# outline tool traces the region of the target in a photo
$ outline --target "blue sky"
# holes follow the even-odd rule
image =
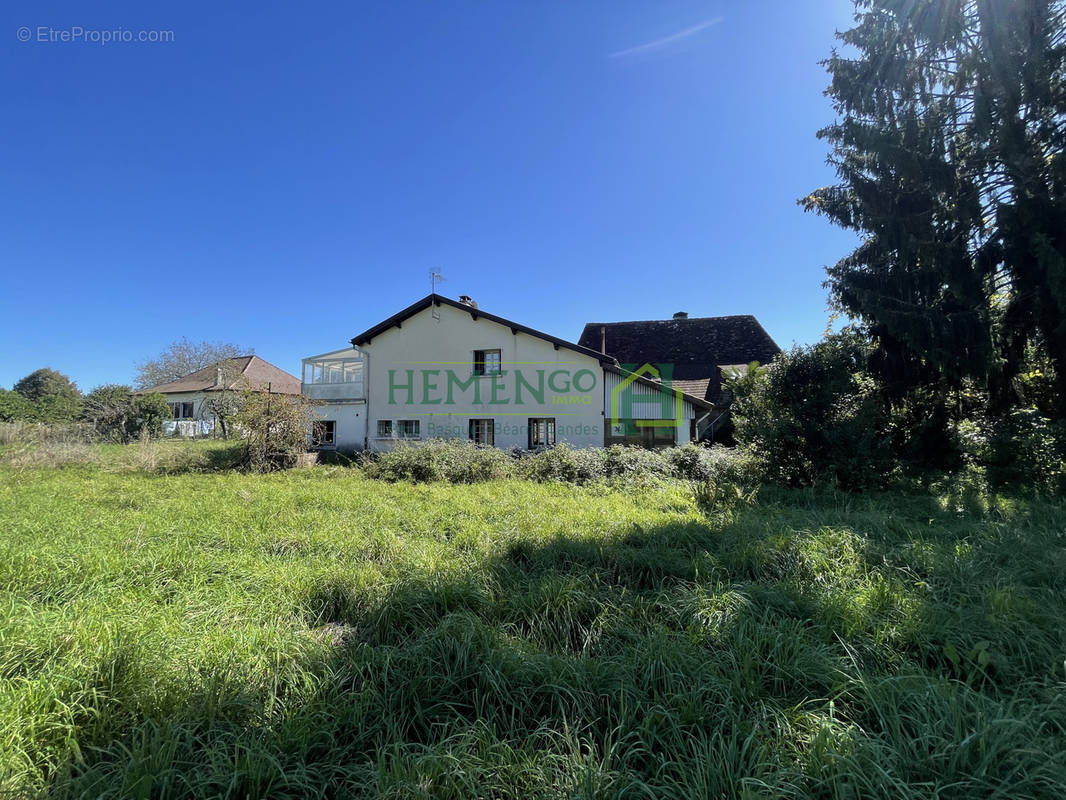
[[[586,321],[662,318],[682,309],[694,316],[754,313],[781,345],[816,341],[828,323],[823,268],[851,250],[855,238],[797,207],[797,198],[834,179],[815,131],[833,118],[819,61],[830,53],[834,31],[851,23],[848,0],[756,0],[720,2],[591,2],[247,3],[96,3],[8,2],[0,13],[0,138],[5,191],[0,196],[0,386],[44,365],[66,372],[83,388],[131,380],[134,365],[180,337],[237,342],[295,374],[303,357],[345,346],[347,339],[428,293],[430,269],[443,272],[442,294],[471,294],[486,310],[574,340]],[[84,31],[173,31],[173,42],[40,41],[79,27]]]

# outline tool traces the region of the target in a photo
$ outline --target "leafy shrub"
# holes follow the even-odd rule
[[[241,466],[253,472],[267,472],[296,466],[302,454],[306,453],[313,417],[313,407],[309,399],[301,395],[294,396],[270,394],[248,391],[235,421],[241,433],[244,451]]]
[[[482,447],[468,441],[432,439],[421,443],[401,443],[393,450],[377,454],[364,463],[364,472],[370,477],[390,481],[433,482],[472,483],[499,479],[512,476],[514,468],[511,456],[494,448]]]
[[[127,442],[144,436],[155,437],[162,435],[162,422],[171,417],[170,407],[164,395],[156,392],[135,395],[130,386],[109,384],[96,387],[83,398],[82,418],[93,426],[100,438],[118,442]]]
[[[463,440],[431,439],[424,442],[400,444],[389,452],[361,454],[357,460],[367,477],[389,481],[472,483],[515,477],[543,483],[559,482],[583,485],[602,480],[630,484],[666,479],[677,479],[703,483],[732,483],[750,490],[758,481],[757,461],[742,452],[721,447],[709,448],[696,445],[660,450],[616,445],[609,448],[575,448],[565,443],[533,453],[518,451],[511,454],[491,447],[482,447]]]
[[[565,482],[579,484],[586,484],[606,476],[606,452],[600,448],[576,449],[564,443],[523,458],[521,462],[521,474],[528,479],[540,482]]]
[[[888,442],[894,455],[905,464],[941,470],[955,470],[963,463],[960,442],[955,434],[952,418],[958,409],[950,409],[945,392],[932,388],[912,388],[904,396],[893,399],[891,416],[887,419],[885,429]]]
[[[991,484],[997,486],[1013,485],[1019,488],[1054,493],[1066,492],[1066,425],[1051,420],[1041,415],[1036,408],[1015,410],[1004,419],[992,425],[984,437],[977,435],[978,455],[985,463],[987,476]]]
[[[78,419],[81,413],[81,399],[61,395],[51,395],[33,399],[26,398],[13,391],[0,400],[0,418],[9,421],[21,421],[51,424],[72,422]]]
[[[162,435],[162,429],[163,421],[171,417],[170,407],[165,396],[157,392],[135,395],[134,400],[135,423],[131,431],[131,435],[141,436],[146,435],[154,437]]]
[[[737,441],[746,446],[764,465],[769,477],[794,486],[808,485],[825,476],[848,490],[881,484],[891,471],[892,459],[885,433],[888,420],[873,380],[864,370],[869,343],[856,333],[833,334],[810,348],[795,347],[765,368],[752,367],[746,374],[729,382],[734,398],[732,413]]]
[[[0,388],[0,421],[7,422],[14,422],[28,420],[33,416],[33,403],[22,395],[12,390]]]
[[[665,455],[669,460],[675,477],[699,483],[711,482],[715,483],[730,482],[742,485],[755,484],[761,481],[763,476],[759,462],[748,452],[739,448],[728,448],[721,446],[707,447],[694,444],[690,444],[666,451]]]
[[[83,402],[83,418],[92,424],[101,437],[120,442],[127,441],[136,418],[134,399],[131,387],[117,384],[109,384],[96,387],[85,396]]]
[[[697,482],[711,480],[714,471],[712,462],[711,449],[691,444],[676,448],[669,453],[669,458],[674,473],[681,477]]]
[[[663,478],[674,477],[673,465],[668,455],[668,451],[660,451],[630,446],[614,445],[603,451],[603,471],[605,477],[619,479],[623,481],[644,480],[651,478]]]

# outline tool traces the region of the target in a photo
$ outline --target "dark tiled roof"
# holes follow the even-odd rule
[[[673,364],[673,379],[684,392],[714,402],[719,399],[721,388],[721,367],[731,365],[745,365],[755,361],[766,364],[780,353],[780,349],[755,318],[749,314],[732,316],[600,323],[594,322],[586,324],[579,340],[580,345],[599,351],[601,344],[601,335],[605,334],[606,353],[622,364]]]
[[[300,380],[257,356],[251,355],[226,360],[226,371],[237,376],[230,382],[229,388],[250,388],[257,391],[266,391],[268,386],[273,393],[284,394],[301,394]],[[217,391],[223,388],[219,383],[220,371],[217,365],[210,365],[173,381],[158,385],[145,390],[144,392],[172,393],[206,391]]]
[[[676,379],[672,381],[672,386],[687,394],[702,398],[708,398],[711,378],[701,378],[699,379]]]
[[[702,392],[689,391],[684,384],[697,384],[691,388],[700,389],[700,381],[672,381],[667,389],[667,393],[672,394],[677,391],[681,392],[689,402],[697,408],[710,409],[714,404],[707,400]],[[636,380],[646,386],[663,391],[663,385],[660,381],[652,379],[645,375],[639,375]],[[617,366],[605,364],[604,369],[624,377],[631,374]],[[703,381],[703,390],[707,381]]]

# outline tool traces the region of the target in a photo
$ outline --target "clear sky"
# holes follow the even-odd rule
[[[0,195],[0,387],[43,365],[68,373],[82,388],[132,379],[134,364],[181,338],[233,341],[296,374],[302,357],[344,347],[350,337],[429,293],[431,268],[444,273],[443,295],[472,295],[485,310],[573,340],[587,321],[664,318],[681,309],[693,316],[753,313],[781,345],[816,341],[828,324],[823,268],[851,250],[855,238],[797,207],[796,199],[834,179],[815,131],[833,118],[822,60],[852,17],[849,0],[585,1],[494,0],[355,3],[47,2],[16,0],[0,9],[0,148],[4,191]],[[173,31],[171,42],[61,41],[76,32]]]

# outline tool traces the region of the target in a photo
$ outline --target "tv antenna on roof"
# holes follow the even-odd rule
[[[431,293],[436,294],[436,284],[445,280],[440,272],[435,270],[431,270],[430,274],[431,280]]]

